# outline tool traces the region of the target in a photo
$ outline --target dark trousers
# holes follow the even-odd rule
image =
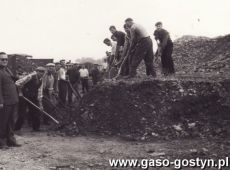
[[[93,85],[97,85],[98,82],[98,78],[96,77],[92,77]]]
[[[83,93],[84,93],[86,89],[87,93],[89,91],[88,78],[81,78],[82,88]]]
[[[15,130],[19,130],[21,129],[23,125],[27,114],[26,115],[27,106],[27,102],[22,98],[24,97],[19,97],[18,110],[18,117],[15,124]]]
[[[68,84],[68,103],[71,104],[72,104],[73,96],[73,91],[70,85],[70,84]],[[72,86],[73,88],[73,84],[71,82],[68,83],[71,83]]]
[[[129,72],[130,76],[135,76],[137,68],[142,60],[143,58],[145,63],[146,69],[146,74],[149,75],[156,76],[156,75],[153,64],[153,60],[154,56],[153,51],[153,46],[152,41],[150,37],[147,37],[140,40],[138,41],[134,47],[134,49],[129,49],[131,50],[131,54],[129,59],[130,67]]]
[[[15,105],[4,105],[2,109],[0,111],[0,140],[5,140],[5,139],[9,142],[15,142],[14,133],[13,128],[14,130],[14,114],[16,113],[17,109],[17,104],[13,104]]]
[[[44,109],[46,112],[51,114],[53,113],[55,108],[53,107],[55,107],[53,96],[49,94],[49,90],[48,89],[44,89],[46,90],[43,90],[43,96],[44,96],[42,101]],[[44,124],[48,125],[49,123],[50,118],[46,115],[44,114],[42,114],[42,117]]]
[[[60,101],[61,99],[62,104],[66,104],[67,91],[68,89],[66,81],[62,80],[59,80],[58,83],[59,97]]]
[[[128,57],[125,62],[124,60],[124,64],[122,66],[121,70],[121,74],[122,76],[126,76],[129,75],[129,62]]]
[[[31,121],[33,130],[37,131],[38,130],[40,129],[40,119],[41,115],[40,110],[39,110],[31,104],[29,102],[28,107],[28,113],[31,118]],[[37,106],[38,106],[38,102],[37,98],[28,98],[29,100]]]
[[[165,48],[162,52],[161,58],[162,66],[162,71],[164,75],[172,74],[175,73],[174,65],[172,57],[173,48],[173,44],[172,43],[168,43]]]

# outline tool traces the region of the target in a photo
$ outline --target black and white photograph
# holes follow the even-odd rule
[[[224,0],[42,0],[0,0],[0,153],[0,170],[230,170],[230,11],[230,0]]]

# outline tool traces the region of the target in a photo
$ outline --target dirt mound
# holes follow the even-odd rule
[[[230,35],[226,35],[226,36],[214,38],[200,37],[189,36],[185,36],[176,40],[174,43],[174,48],[173,57],[176,66],[177,72],[184,74],[193,74],[194,72],[209,73],[214,73],[218,74],[227,73],[230,71]]]
[[[79,124],[79,116],[75,117],[77,115],[81,115],[84,121],[85,129],[96,132],[102,134],[111,134],[124,136],[140,140],[146,140],[156,138],[170,139],[180,137],[191,137],[224,136],[230,134],[230,94],[230,81],[225,81],[216,83],[206,82],[181,81],[140,80],[136,81],[131,81],[107,82],[100,86],[98,86],[83,97],[78,108],[76,114],[72,118],[72,124]]]

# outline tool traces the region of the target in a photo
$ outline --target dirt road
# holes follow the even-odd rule
[[[212,158],[223,157],[229,155],[230,148],[229,145],[229,139],[222,140],[218,140],[211,142],[207,140],[194,140],[167,141],[157,141],[149,143],[145,143],[132,141],[126,141],[116,138],[94,137],[96,136],[66,137],[56,136],[45,132],[33,133],[27,130],[22,132],[16,136],[22,147],[18,148],[12,148],[5,150],[0,150],[0,169],[13,170],[40,170],[57,169],[56,166],[71,166],[78,170],[98,170],[117,169],[109,166],[109,159],[113,158],[117,159],[128,158],[142,159],[145,158],[149,159],[162,158],[167,158],[171,159],[180,158],[190,158],[195,157]],[[171,167],[169,168],[160,168],[164,170],[169,170],[174,169]],[[72,169],[70,168],[58,168],[61,169]],[[125,169],[135,169],[133,168],[123,168]],[[200,168],[190,168],[197,170]],[[122,168],[116,168],[121,170]]]

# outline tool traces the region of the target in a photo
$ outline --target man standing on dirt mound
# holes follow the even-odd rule
[[[119,62],[121,55],[121,54],[123,50],[125,39],[125,33],[121,31],[117,31],[116,27],[114,26],[110,26],[110,27],[109,29],[113,36],[116,38],[117,44],[115,55],[115,57]]]
[[[129,62],[130,66],[129,73],[129,77],[127,78],[131,78],[136,76],[136,72],[137,68],[142,60],[142,58],[145,62],[146,69],[146,73],[147,75],[151,75],[154,77],[156,77],[156,75],[153,64],[153,60],[154,56],[153,51],[153,46],[152,41],[149,35],[145,29],[140,25],[137,24],[133,22],[133,19],[129,18],[128,17],[125,21],[126,24],[129,29],[130,27],[130,33],[131,37],[129,55]]]
[[[173,47],[173,43],[169,35],[168,31],[162,28],[162,22],[158,22],[154,25],[156,26],[156,30],[154,31],[154,35],[158,45],[158,49],[157,53],[159,54],[156,54],[161,56],[162,69],[162,73],[166,76],[169,76],[174,74],[175,72],[174,65],[172,57]]]

